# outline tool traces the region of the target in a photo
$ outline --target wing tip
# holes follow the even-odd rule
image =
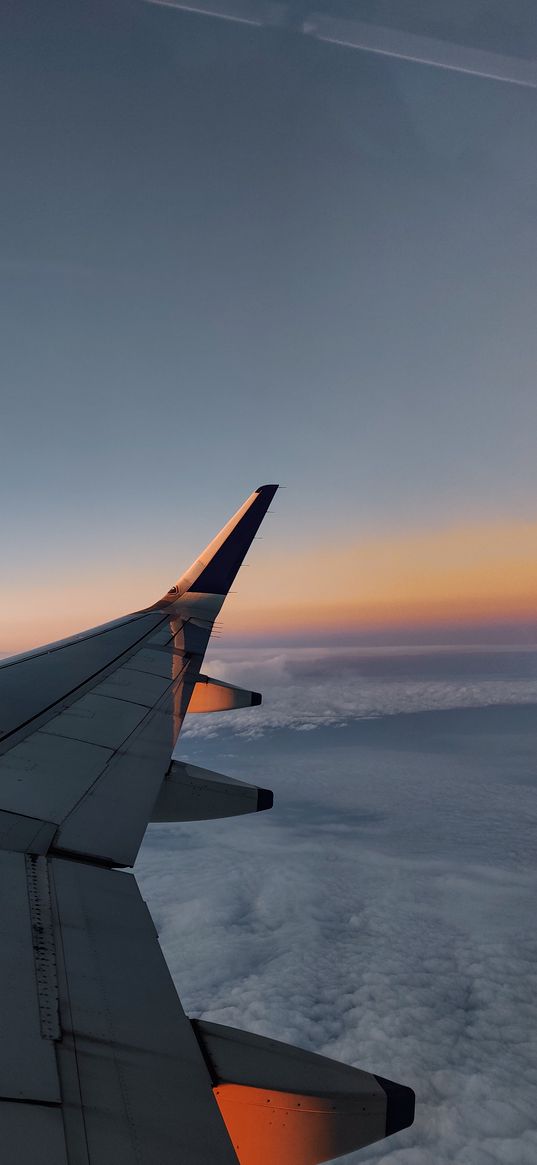
[[[415,1093],[410,1087],[396,1083],[380,1076],[374,1076],[385,1092],[387,1100],[386,1121],[386,1137],[404,1128],[410,1127],[413,1123],[415,1115]]]
[[[279,488],[279,484],[273,483],[262,485],[256,488],[255,493],[258,494],[266,494],[270,493],[273,498],[274,495]]]
[[[257,812],[272,809],[274,801],[274,796],[271,790],[259,787],[258,789],[257,804]]]

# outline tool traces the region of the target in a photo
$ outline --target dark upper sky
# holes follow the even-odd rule
[[[535,142],[537,92],[188,14],[136,0],[14,0],[3,7],[1,47],[3,171],[0,224],[0,267],[3,295],[1,476],[9,502],[4,520],[8,589],[39,562],[76,562],[81,570],[113,553],[132,574],[148,537],[159,571],[180,565],[213,530],[215,507],[223,519],[261,480],[281,480],[290,485],[278,531],[278,549],[325,534],[359,540],[364,532],[488,521],[533,520],[535,513],[537,161]],[[537,54],[537,28],[530,3],[387,3],[334,4],[336,11],[514,54]]]

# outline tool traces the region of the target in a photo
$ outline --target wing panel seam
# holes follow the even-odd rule
[[[187,663],[185,663],[180,673],[176,676],[156,703],[150,708],[146,710],[146,714],[141,721],[113,752],[106,762],[102,770],[71,807],[68,813],[56,830],[56,836],[60,832],[63,826],[89,796],[104,776],[108,767],[120,753],[124,752],[127,745],[130,740],[145,729],[152,715],[156,714],[169,696],[172,690],[179,687],[181,681],[184,681],[184,674],[187,669]],[[87,862],[92,863],[92,857],[88,854]],[[54,844],[50,847],[55,850]],[[66,849],[65,854],[70,852]]]
[[[73,694],[83,689],[103,673],[110,671],[117,662],[123,657],[127,657],[149,635],[157,630],[170,617],[165,614],[158,624],[128,648],[121,652],[105,665],[89,676],[49,705],[43,708],[37,713],[7,732],[0,740],[0,748],[11,737],[20,732],[35,721],[40,719],[47,713],[70,698]]]

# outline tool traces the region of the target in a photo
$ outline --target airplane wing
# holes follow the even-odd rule
[[[149,822],[203,819],[271,808],[271,792],[171,758],[186,710],[203,713],[258,704],[261,696],[202,675],[201,666],[214,621],[277,489],[271,485],[258,488],[174,586],[151,607],[58,643],[4,661],[0,667],[0,1137],[3,1160],[50,1165],[257,1165],[274,1161],[308,1165],[368,1143],[412,1123],[414,1098],[411,1090],[368,1074],[234,1029],[190,1021],[183,1012],[162,953],[152,920],[130,872]]]

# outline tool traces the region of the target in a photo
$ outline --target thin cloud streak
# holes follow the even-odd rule
[[[407,32],[403,29],[376,25],[353,19],[338,18],[329,13],[303,9],[299,20],[294,16],[292,4],[268,3],[251,0],[247,4],[234,0],[193,0],[189,3],[182,0],[145,0],[152,4],[237,23],[280,28],[295,35],[303,35],[327,43],[441,69],[530,88],[537,88],[537,63],[532,59],[513,57],[486,51],[448,41]]]

